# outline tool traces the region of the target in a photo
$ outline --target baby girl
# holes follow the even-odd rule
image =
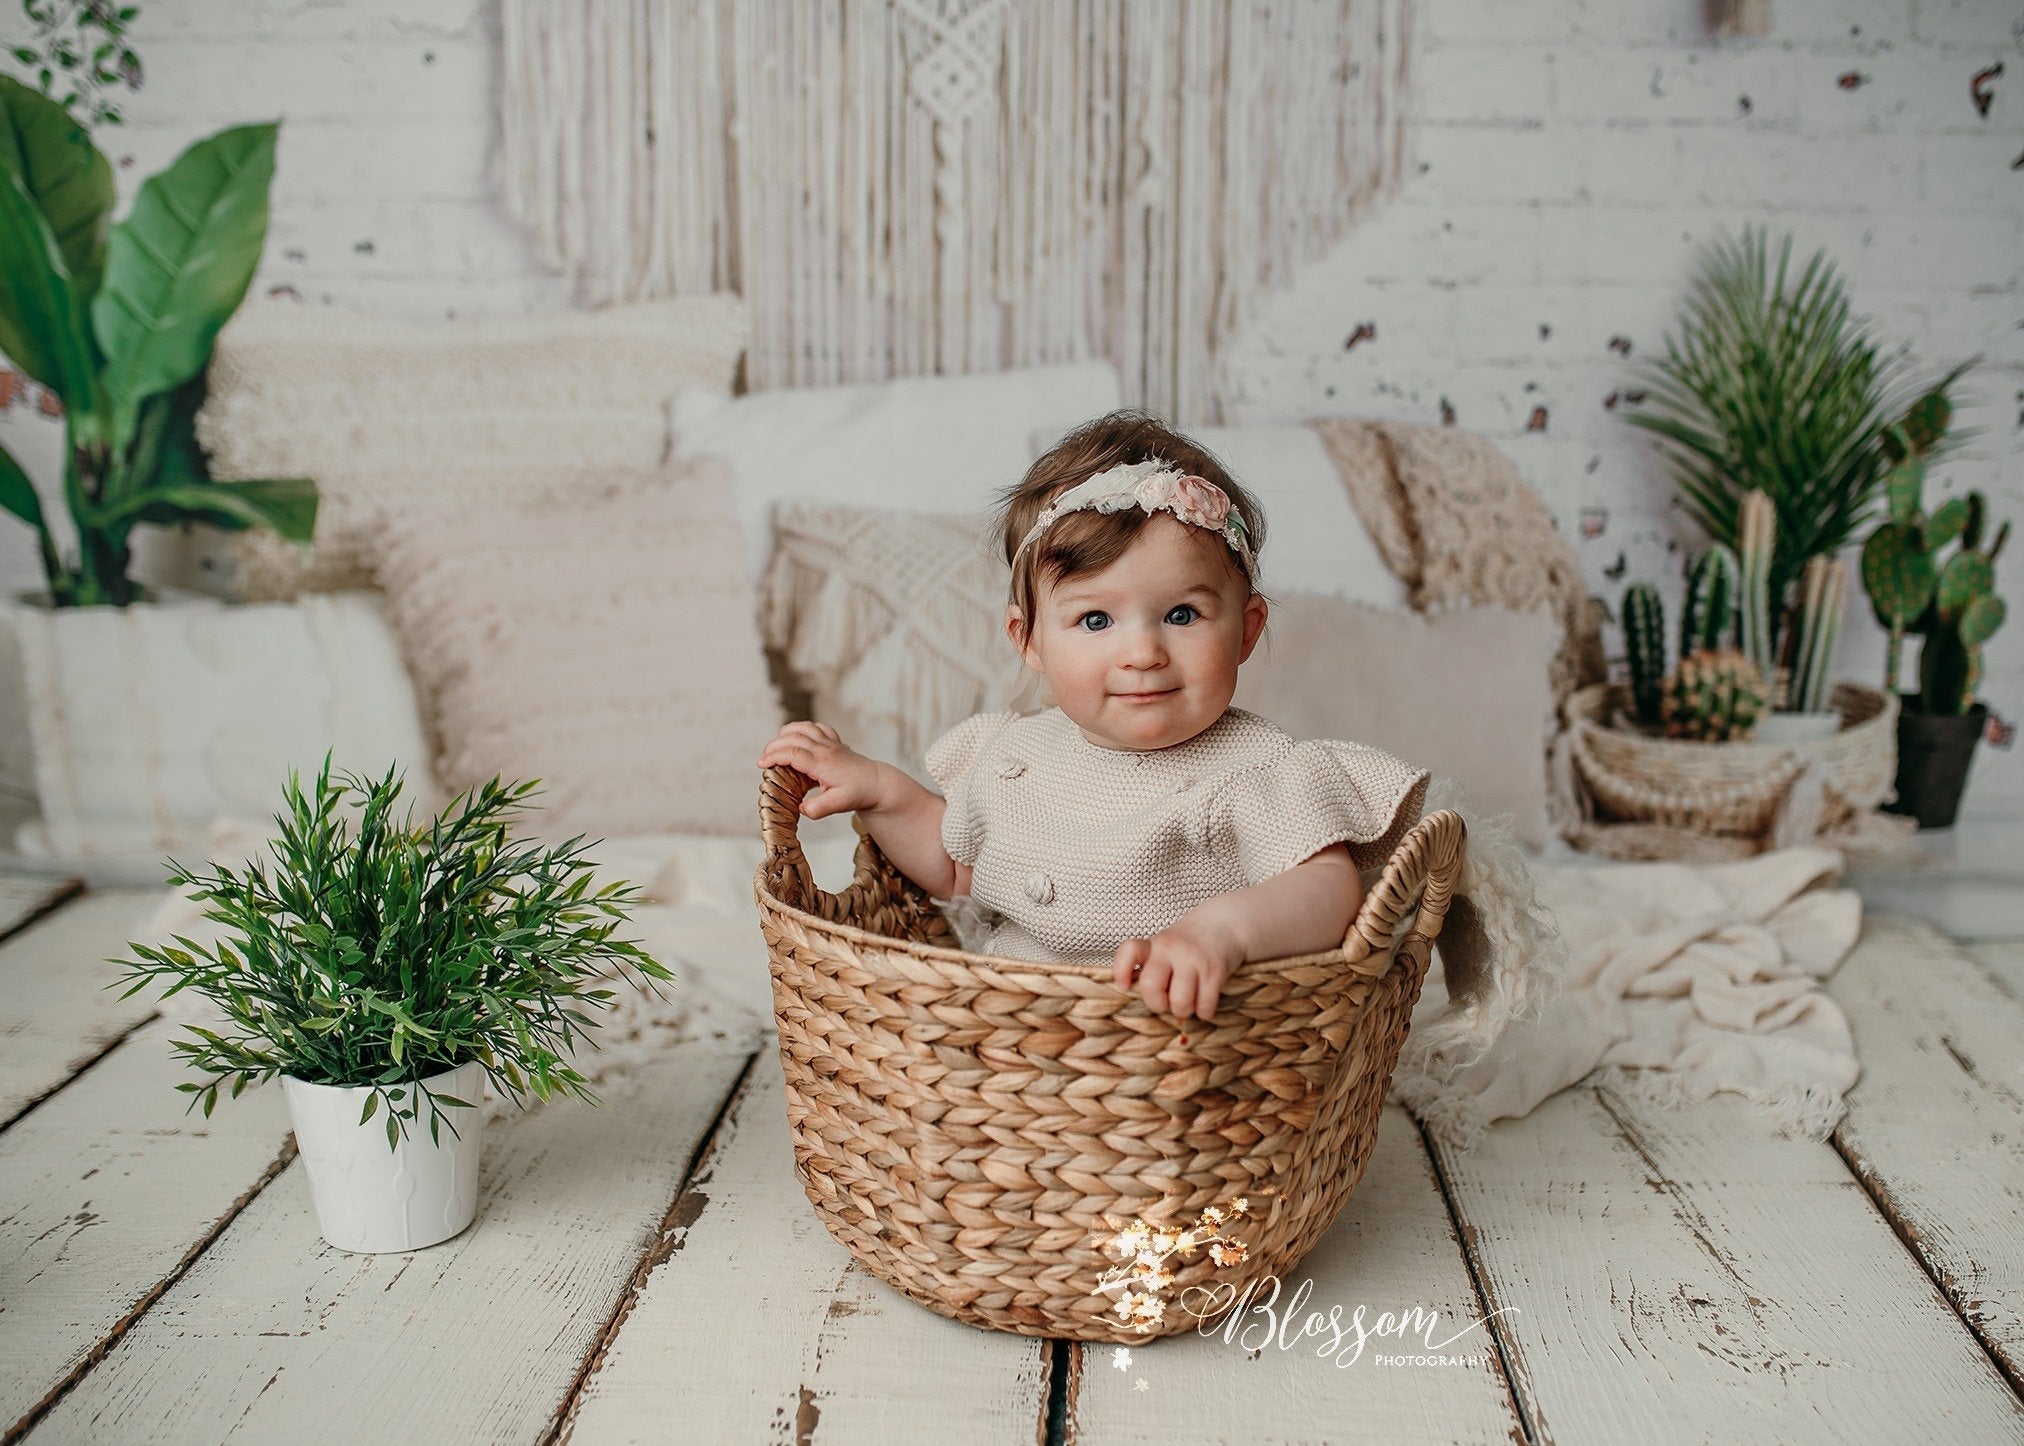
[[[968,895],[997,921],[977,952],[1013,958],[1111,963],[1115,982],[1157,1012],[1211,1019],[1229,975],[1244,962],[1329,950],[1340,945],[1364,897],[1360,871],[1381,866],[1419,815],[1429,775],[1389,754],[1348,741],[1297,741],[1262,717],[1231,706],[1239,668],[1258,643],[1269,609],[1256,584],[1265,523],[1257,502],[1201,447],[1142,413],[1118,412],[1084,425],[1044,454],[1000,500],[1005,553],[1013,568],[1005,631],[1027,666],[1050,683],[1056,706],[1026,717],[1010,711],[974,715],[935,740],[924,757],[941,797],[893,766],[855,754],[827,724],[792,721],[765,747],[759,766],[790,765],[821,785],[802,804],[811,819],[852,809],[892,863],[936,900]]]

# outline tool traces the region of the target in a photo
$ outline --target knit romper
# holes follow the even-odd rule
[[[1122,940],[1155,933],[1207,898],[1274,878],[1334,842],[1345,840],[1360,871],[1380,869],[1419,816],[1429,773],[1375,748],[1337,740],[1298,741],[1258,715],[1233,707],[1197,736],[1161,750],[1119,750],[1093,744],[1057,706],[1027,717],[1009,712],[978,713],[931,743],[923,760],[947,800],[941,839],[951,858],[974,869],[970,894],[990,927],[974,952],[1024,959],[1108,963]]]

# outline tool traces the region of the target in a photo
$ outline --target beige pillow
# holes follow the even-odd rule
[[[414,505],[556,499],[589,485],[611,468],[656,468],[669,453],[669,405],[684,387],[728,392],[745,334],[743,303],[733,295],[710,295],[586,311],[420,323],[265,298],[250,299],[220,333],[206,375],[207,399],[197,418],[197,434],[219,479],[309,476],[321,495],[313,545],[308,554],[268,531],[217,533],[204,528],[201,564],[241,600],[291,598],[301,592],[372,586],[370,544],[390,513]]]
[[[1376,746],[1433,772],[1462,782],[1468,806],[1480,814],[1511,813],[1518,838],[1529,847],[1543,847],[1549,838],[1544,760],[1554,714],[1549,669],[1563,632],[1550,614],[1484,607],[1429,614],[1371,608],[1329,596],[1288,592],[1272,608],[1265,637],[1240,671],[1234,703],[1264,716],[1298,738],[1336,738]]]
[[[426,508],[403,513],[381,536],[378,566],[394,625],[436,743],[438,780],[450,794],[492,778],[543,780],[524,830],[550,838],[672,832],[749,835],[757,831],[758,755],[784,717],[767,673],[740,550],[731,479],[721,463],[703,459],[674,465],[645,485],[569,503],[504,504],[481,510]]]

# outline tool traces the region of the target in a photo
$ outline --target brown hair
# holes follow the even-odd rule
[[[998,503],[1004,552],[1009,564],[1038,516],[1055,496],[1111,467],[1156,459],[1201,477],[1222,489],[1243,521],[1255,562],[1265,542],[1265,520],[1260,506],[1212,453],[1143,410],[1122,409],[1087,422],[1067,434],[1033,463],[1021,481],[1000,494]],[[1086,510],[1063,515],[1019,560],[1011,579],[1010,597],[1024,619],[1022,630],[1031,635],[1038,577],[1057,583],[1103,570],[1124,554],[1152,515],[1134,506],[1110,514]],[[1234,568],[1256,592],[1256,582],[1235,553],[1218,544]]]

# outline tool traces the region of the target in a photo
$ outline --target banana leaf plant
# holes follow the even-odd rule
[[[247,293],[264,244],[278,124],[235,126],[190,146],[170,167],[142,183],[128,217],[113,225],[114,181],[106,158],[57,102],[0,75],[0,353],[61,400],[67,429],[62,488],[78,541],[75,559],[61,557],[34,486],[15,458],[0,446],[0,504],[36,530],[52,603],[57,606],[125,605],[143,598],[145,590],[128,575],[133,528],[198,520],[226,530],[265,527],[304,545],[312,535],[318,497],[308,478],[219,482],[209,477],[191,425],[213,341]]]

